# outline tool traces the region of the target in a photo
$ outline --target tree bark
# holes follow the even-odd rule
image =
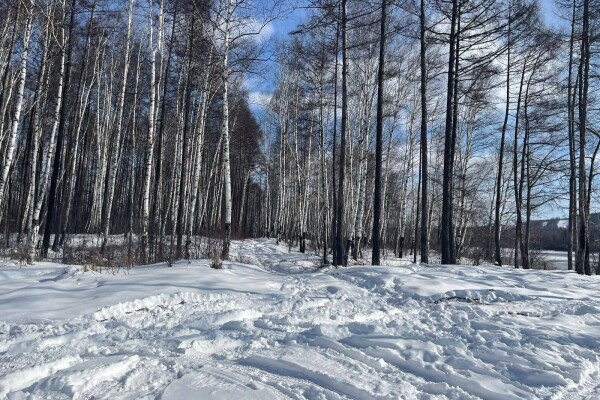
[[[449,39],[447,83],[446,114],[444,141],[443,180],[442,207],[441,236],[441,259],[442,264],[448,264],[453,263],[452,256],[452,215],[451,209],[452,205],[452,192],[451,188],[453,179],[452,162],[453,148],[452,150],[453,122],[453,104],[455,84],[456,33],[456,28],[458,13],[458,0],[453,0],[452,4],[451,27],[450,35]]]
[[[515,115],[515,122],[513,148],[513,179],[515,198],[516,221],[515,230],[514,253],[514,267],[519,269],[519,251],[521,247],[522,239],[522,217],[521,210],[522,200],[519,189],[518,150],[518,143],[519,121],[520,109],[526,69],[527,65],[527,60],[524,60],[520,80],[519,90]]]
[[[225,260],[229,259],[231,236],[232,228],[231,224],[232,220],[232,196],[231,177],[230,154],[229,114],[229,77],[230,73],[229,68],[229,40],[230,20],[232,16],[232,6],[230,0],[226,0],[226,17],[224,33],[223,66],[222,78],[223,92],[222,121],[221,134],[223,141],[223,164],[224,186],[225,215],[224,218],[224,237],[221,258]]]
[[[381,192],[382,180],[383,134],[383,102],[384,78],[385,56],[386,28],[386,10],[387,0],[382,0],[381,5],[380,39],[379,58],[379,64],[377,82],[377,89],[376,144],[375,169],[373,229],[372,234],[372,265],[381,265],[380,255],[381,251],[381,219],[382,199]]]
[[[339,18],[336,25],[335,48],[334,85],[333,125],[332,166],[332,202],[333,206],[332,221],[332,237],[333,241],[332,246],[332,262],[334,266],[338,266],[339,259],[337,255],[337,243],[338,237],[337,233],[338,199],[337,201],[338,191],[336,173],[337,149],[337,131],[338,85],[339,45],[340,27]]]
[[[589,215],[589,210],[587,206],[586,153],[587,115],[587,105],[589,85],[590,49],[589,38],[590,0],[584,0],[583,6],[583,22],[581,46],[581,55],[579,67],[580,84],[579,87],[579,183],[579,227],[579,239],[576,263],[576,271],[581,274],[591,275],[591,267],[589,257],[589,233],[588,229]]]
[[[188,166],[189,162],[188,151],[188,136],[191,101],[192,71],[192,51],[194,35],[194,25],[195,19],[192,14],[189,34],[187,74],[185,91],[184,120],[182,142],[181,167],[181,171],[179,183],[179,194],[177,214],[177,235],[176,256],[178,259],[183,257],[183,237],[185,230],[185,218],[184,211],[186,199],[186,179],[188,175]]]
[[[508,36],[507,53],[506,82],[506,100],[505,113],[501,133],[498,167],[496,182],[496,192],[494,222],[494,229],[495,261],[496,265],[502,266],[501,241],[501,209],[502,205],[501,201],[502,197],[502,184],[504,157],[505,140],[510,110],[510,69],[511,65],[510,60],[511,38],[511,15],[510,4],[509,7],[507,35]]]
[[[567,248],[568,262],[568,270],[574,270],[573,259],[574,242],[577,220],[577,174],[576,157],[575,128],[574,91],[572,80],[573,70],[573,57],[575,34],[576,8],[577,0],[573,0],[571,27],[571,31],[569,43],[568,83],[567,94],[568,130],[569,152],[569,211]]]
[[[148,132],[145,151],[146,153],[146,160],[144,170],[144,178],[142,192],[142,226],[141,243],[142,255],[144,262],[148,262],[149,253],[148,248],[149,215],[150,209],[150,188],[152,175],[155,135],[155,118],[156,96],[156,50],[154,44],[153,33],[154,15],[151,1],[149,4],[149,22],[150,32],[149,39],[150,61],[150,94],[148,116]]]
[[[123,128],[123,119],[125,103],[125,98],[130,60],[131,44],[131,32],[132,28],[134,0],[130,0],[128,21],[128,25],[123,71],[121,86],[119,94],[117,114],[116,131],[113,143],[113,152],[108,172],[107,193],[105,199],[105,214],[103,222],[104,227],[102,244],[101,248],[104,253],[108,240],[112,210],[112,205],[114,196],[117,171],[119,165],[121,152],[120,145]]]
[[[421,210],[420,251],[420,259],[421,263],[428,264],[429,247],[428,234],[428,138],[428,131],[427,98],[427,81],[426,52],[427,48],[426,37],[426,25],[425,0],[420,0],[420,79],[421,113],[420,141],[421,149]]]
[[[66,97],[68,93],[71,72],[73,41],[73,31],[75,23],[75,11],[76,1],[73,0],[71,4],[69,28],[68,37],[65,42],[65,46],[67,46],[67,53],[64,77],[64,83],[61,88],[62,90],[59,114],[59,119],[56,148],[56,154],[54,158],[49,192],[48,195],[48,204],[45,229],[43,238],[42,255],[45,257],[50,246],[50,235],[55,228],[54,223],[54,219],[59,211],[54,209],[57,196],[57,188],[60,175],[61,165],[61,154],[65,137],[66,114],[67,112],[65,105]],[[55,231],[55,234],[60,233]]]
[[[348,87],[347,76],[348,72],[347,37],[347,0],[342,0],[341,5],[341,29],[342,51],[342,109],[341,120],[340,143],[340,155],[339,164],[338,185],[337,208],[336,249],[337,265],[345,265],[345,254],[343,242],[343,227],[345,199],[344,194],[345,188],[346,138],[347,134],[348,112]]]
[[[64,26],[60,28],[60,37],[62,50],[59,67],[57,93],[56,102],[53,119],[53,123],[48,144],[45,151],[45,159],[40,176],[38,198],[32,214],[32,221],[28,239],[29,245],[29,253],[28,258],[31,263],[35,250],[37,244],[40,225],[40,217],[43,204],[48,187],[48,181],[50,173],[55,157],[59,157],[56,153],[56,136],[58,129],[64,96],[66,57],[66,52],[65,50],[66,42]],[[62,19],[65,15],[65,5],[63,0],[62,5]]]
[[[7,184],[9,173],[11,169],[14,157],[16,147],[18,128],[19,128],[22,109],[24,98],[24,92],[27,73],[28,54],[30,38],[31,36],[34,7],[33,1],[31,1],[23,36],[23,47],[21,55],[21,59],[18,86],[16,102],[13,113],[8,140],[8,145],[6,151],[2,169],[0,173],[0,218],[3,208],[3,200],[5,196],[5,191]],[[4,221],[8,226],[8,217]]]

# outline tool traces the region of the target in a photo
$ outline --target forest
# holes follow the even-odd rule
[[[127,265],[201,257],[201,238],[211,238],[213,258],[227,260],[232,238],[270,237],[306,252],[319,253],[322,265],[364,262],[380,266],[385,254],[412,255],[415,262],[453,264],[469,260],[534,269],[535,221],[560,215],[568,222],[559,228],[571,270],[588,275],[594,271],[593,252],[598,250],[598,230],[589,215],[598,211],[597,173],[600,131],[600,0],[297,0],[0,0],[0,231],[4,250],[31,263],[65,251],[71,238],[88,233],[101,238],[93,256],[105,260],[120,250]]]

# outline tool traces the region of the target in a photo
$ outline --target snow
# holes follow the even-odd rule
[[[568,219],[560,219],[557,224],[558,228],[567,229],[568,227]]]
[[[567,270],[568,268],[568,253],[565,251],[542,250],[539,253],[547,263],[549,265],[556,269]]]
[[[581,276],[565,271],[526,271],[509,268],[461,266],[422,266],[391,258],[392,267],[356,266],[343,269],[315,269],[319,256],[299,253],[266,238],[233,243],[233,261],[224,263],[224,270],[212,270],[206,260],[139,267],[118,274],[86,272],[80,267],[48,263],[22,268],[11,262],[0,263],[0,399],[80,399],[99,398],[122,399],[442,399],[575,399],[600,398],[600,295],[598,278]]]

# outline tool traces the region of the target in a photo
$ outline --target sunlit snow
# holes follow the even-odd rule
[[[459,266],[421,266],[395,259],[391,267],[356,266],[343,269],[314,270],[318,256],[298,253],[267,238],[234,243],[234,259],[221,270],[209,269],[209,261],[177,262],[172,268],[162,265],[139,267],[119,274],[86,272],[80,267],[40,263],[23,269],[8,261],[0,265],[0,399],[132,398],[192,399],[573,399],[600,398],[600,285],[597,277],[580,276],[566,271],[523,271],[510,268]]]

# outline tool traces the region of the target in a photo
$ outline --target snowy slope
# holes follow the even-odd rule
[[[353,267],[341,270],[313,271],[314,255],[300,255],[265,239],[236,243],[237,259],[254,264],[226,263],[224,270],[210,270],[207,261],[181,262],[170,268],[159,266],[138,267],[123,275],[84,273],[77,267],[45,264],[21,269],[9,264],[0,265],[0,398],[23,399],[111,398],[214,399],[571,399],[600,398],[600,281],[595,277],[583,277],[563,271],[517,271],[507,268],[449,267],[439,266]]]

